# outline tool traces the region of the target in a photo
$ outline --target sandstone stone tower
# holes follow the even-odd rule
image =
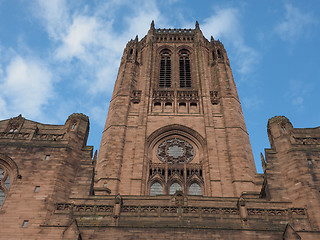
[[[241,192],[255,190],[254,179],[256,172],[250,144],[235,83],[232,74],[227,54],[221,42],[213,39],[209,42],[203,35],[197,22],[194,29],[155,29],[153,21],[146,37],[139,41],[137,37],[129,42],[124,50],[116,82],[100,147],[96,170],[95,194],[108,192],[113,195],[120,193],[126,195],[148,195],[172,193],[179,189],[186,193],[199,194],[204,196],[231,197],[240,196]]]
[[[194,29],[155,29],[153,21],[147,35],[139,41],[138,37],[128,42],[123,54],[103,134],[98,158],[92,147],[86,144],[89,131],[89,118],[83,114],[75,113],[70,115],[63,125],[48,125],[28,120],[21,116],[0,121],[0,240],[35,239],[58,240],[121,239],[173,239],[177,240],[222,239],[250,239],[309,240],[320,239],[320,128],[296,129],[285,116],[277,116],[269,119],[267,129],[271,147],[261,154],[263,173],[256,173],[249,140],[236,88],[227,54],[222,44],[211,37],[210,43],[203,35],[197,22]]]

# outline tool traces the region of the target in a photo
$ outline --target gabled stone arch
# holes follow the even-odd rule
[[[182,193],[183,192],[185,192],[185,186],[181,179],[177,176],[172,176],[172,179],[171,177],[167,184],[167,191],[169,195],[170,193],[170,189],[172,185],[176,183],[180,185]],[[174,194],[173,192],[172,194]]]
[[[192,183],[196,183],[200,185],[200,186],[203,185],[203,181],[201,180],[197,174],[195,174],[187,181],[186,185],[189,187]]]
[[[175,173],[175,174],[172,175],[168,180],[168,187],[175,182],[179,183],[182,187],[184,191],[184,185],[183,180],[179,175]]]
[[[192,178],[188,180],[186,184],[186,194],[191,195],[190,193],[190,189],[191,185],[195,183],[198,184],[201,190],[201,195],[204,195],[205,190],[204,187],[204,182],[195,174],[191,177]]]
[[[204,138],[196,131],[186,126],[178,124],[170,124],[172,125],[167,125],[158,129],[149,135],[146,141],[149,147],[156,142],[168,136],[173,135],[180,135],[190,140],[200,148],[203,149],[206,147],[206,142]]]
[[[148,185],[148,191],[147,189],[148,194],[152,195],[151,194],[151,186],[156,183],[157,183],[161,184],[162,188],[162,194],[165,194],[166,190],[165,188],[165,184],[162,178],[157,174],[153,176],[152,179],[149,180]]]
[[[171,56],[174,52],[174,48],[170,45],[163,45],[157,49],[156,52],[157,56],[160,56],[161,52],[163,52],[165,50],[169,50],[171,54]]]
[[[193,48],[187,45],[180,45],[176,50],[178,54],[183,50],[187,50],[189,52],[190,56],[193,54]]]

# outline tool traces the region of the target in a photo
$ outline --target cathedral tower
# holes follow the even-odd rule
[[[156,29],[153,21],[147,35],[139,41],[138,37],[128,42],[123,54],[103,134],[96,168],[95,185],[95,195],[111,194],[138,195],[172,194],[181,189],[186,194],[223,197],[238,197],[242,192],[255,190],[254,179],[256,172],[250,144],[236,87],[232,74],[227,54],[221,42],[213,39],[209,41],[204,37],[196,21],[195,29]]]
[[[267,129],[271,147],[265,150],[265,157],[261,155],[264,174],[256,173],[249,140],[235,84],[226,51],[219,41],[205,39],[197,23],[194,29],[155,29],[153,21],[147,35],[139,41],[138,37],[128,42],[123,54],[111,102],[98,157],[86,143],[89,132],[89,118],[82,114],[71,114],[63,125],[44,124],[25,119],[21,116],[0,121],[0,239],[12,240],[21,239],[71,240],[78,239],[168,239],[184,240],[213,239],[286,239],[320,239],[320,128],[297,129],[285,116],[277,116],[269,119]]]

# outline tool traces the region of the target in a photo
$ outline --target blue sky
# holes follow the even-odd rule
[[[81,112],[89,116],[91,126],[88,144],[98,149],[113,87],[123,49],[128,41],[138,35],[140,40],[146,33],[153,19],[157,28],[193,28],[197,19],[204,34],[209,40],[211,35],[223,42],[228,54],[240,97],[258,171],[261,172],[260,161],[260,152],[269,147],[266,129],[267,120],[276,115],[286,115],[296,128],[320,126],[319,96],[320,84],[320,0],[299,1],[299,0],[221,1],[151,0],[142,1],[116,0],[105,1],[99,0],[0,0],[0,119],[7,119],[21,114],[26,118],[43,123],[62,124],[72,112]]]

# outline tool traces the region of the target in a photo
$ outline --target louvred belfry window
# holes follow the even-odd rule
[[[180,77],[180,87],[183,88],[190,88],[191,86],[191,80],[190,63],[189,54],[186,50],[182,50],[180,53],[179,63]]]
[[[161,53],[160,68],[160,74],[159,87],[171,88],[171,61],[170,52],[167,50],[166,50]]]

